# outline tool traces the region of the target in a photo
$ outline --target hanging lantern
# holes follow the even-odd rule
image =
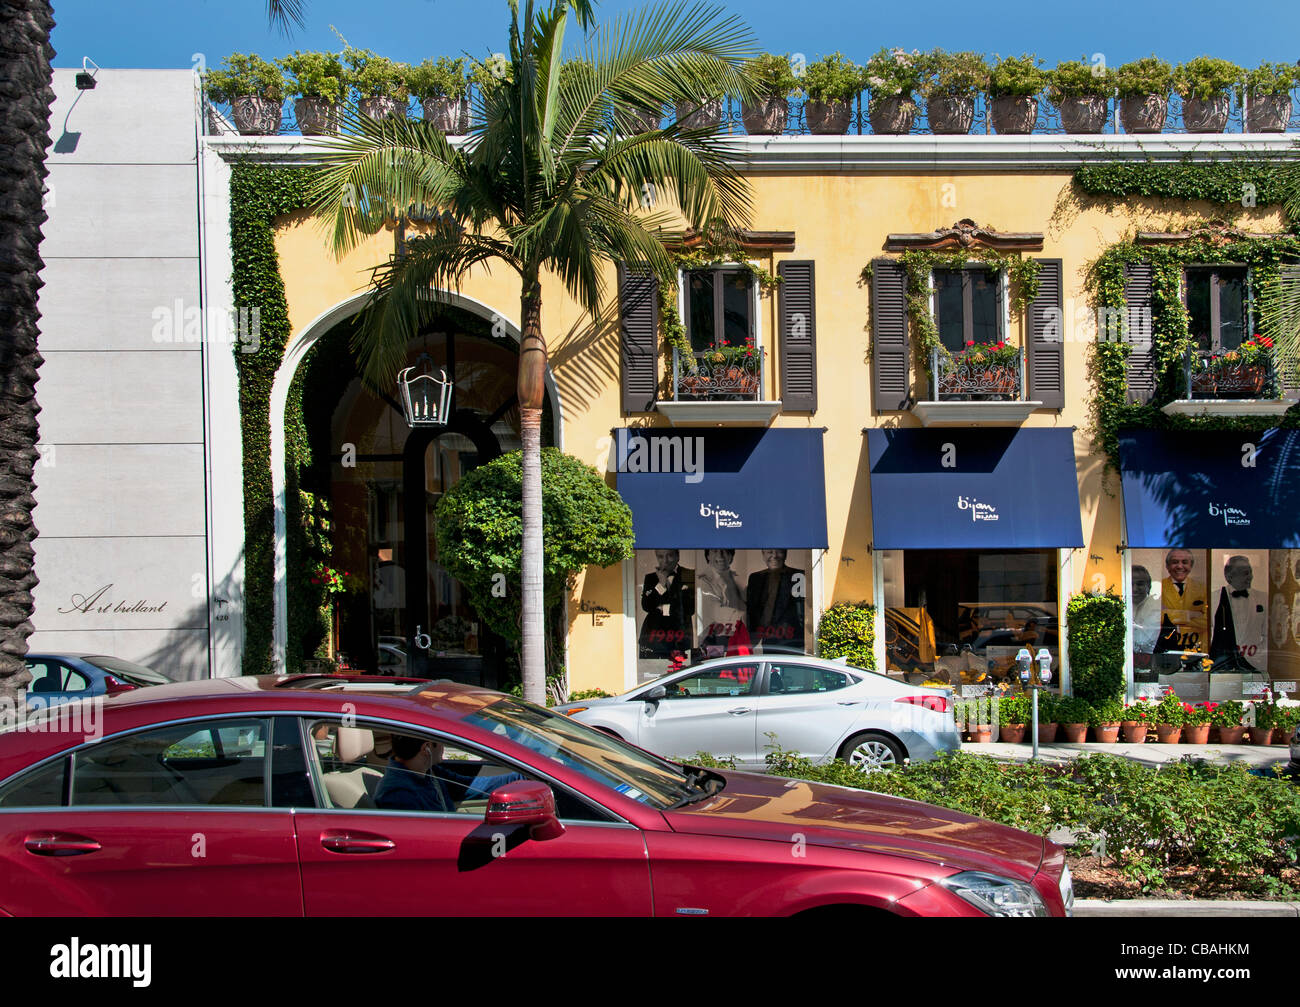
[[[421,354],[415,365],[404,369],[398,375],[398,391],[406,421],[411,428],[418,427],[443,426],[447,424],[453,383],[448,380],[444,370],[438,369],[439,378],[434,376],[432,358],[427,354]],[[428,366],[424,373],[417,373],[423,364]]]

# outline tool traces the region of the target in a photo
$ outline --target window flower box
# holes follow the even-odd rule
[[[1187,362],[1189,398],[1250,399],[1275,397],[1276,387],[1272,353],[1272,340],[1267,336],[1256,335],[1236,348],[1217,352],[1190,354]]]
[[[936,354],[934,363],[937,399],[1012,400],[1019,398],[1022,384],[1021,350],[1017,347],[1009,346],[1004,342],[977,344],[969,341],[966,349],[955,353],[941,352]]]
[[[743,346],[733,346],[725,342],[687,356],[674,348],[674,399],[692,401],[726,401],[759,400],[761,396],[763,352],[747,341]]]

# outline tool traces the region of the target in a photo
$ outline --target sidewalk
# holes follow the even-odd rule
[[[1217,763],[1241,763],[1253,768],[1285,764],[1290,760],[1289,749],[1286,745],[1210,745],[1139,743],[1135,744],[1069,743],[1055,743],[1039,746],[1040,761],[1061,763],[1085,754],[1103,753],[1121,756],[1149,766],[1178,761],[1187,756]],[[960,747],[963,752],[986,755],[1004,760],[1023,762],[1032,758],[1033,744],[975,743],[966,743]]]
[[[1130,917],[1280,917],[1293,918],[1300,917],[1300,903],[1271,901],[1202,900],[1170,900],[1144,899],[1107,901],[1096,899],[1079,899],[1074,904],[1075,918]]]

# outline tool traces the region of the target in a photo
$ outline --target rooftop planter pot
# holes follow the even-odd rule
[[[470,104],[468,98],[431,97],[422,99],[421,103],[423,118],[437,129],[447,135],[460,136],[468,133],[470,124]]]
[[[1246,131],[1251,132],[1285,132],[1292,114],[1291,89],[1300,83],[1300,67],[1291,64],[1277,63],[1265,63],[1254,69],[1244,72],[1242,85],[1238,89],[1238,100],[1244,104],[1246,111]]]
[[[902,135],[910,132],[918,108],[913,96],[929,75],[929,59],[916,50],[909,53],[900,48],[882,49],[867,62],[864,72],[866,85],[869,91],[868,116],[873,133],[885,135]]]
[[[847,132],[852,116],[852,102],[861,92],[864,86],[863,69],[836,52],[808,65],[801,81],[808,98],[804,108],[807,125],[810,132],[821,135],[833,135]]]
[[[1114,91],[1115,72],[1103,64],[1091,64],[1082,59],[1074,62],[1066,61],[1059,63],[1055,69],[1047,73],[1047,98],[1058,109],[1062,127],[1068,134],[1098,134],[1104,131],[1109,116],[1108,99]]]
[[[675,109],[677,122],[685,129],[716,129],[721,123],[723,98],[714,97],[695,102],[678,102]]]
[[[1184,129],[1192,133],[1222,132],[1227,124],[1230,108],[1229,88],[1242,85],[1243,70],[1229,61],[1200,56],[1180,65],[1174,73],[1174,88],[1183,99],[1183,111]]]
[[[465,59],[442,57],[435,61],[427,60],[407,70],[406,83],[410,93],[420,101],[424,119],[445,135],[465,135],[469,129],[469,107],[468,94],[469,82],[465,74]]]
[[[932,133],[946,135],[968,133],[973,125],[975,97],[988,87],[989,71],[983,56],[973,52],[948,53],[941,50],[935,50],[926,56],[927,75],[921,86],[921,92],[926,101],[928,123]]]
[[[742,121],[749,135],[775,135],[784,132],[788,121],[789,97],[801,93],[799,82],[793,71],[788,54],[764,53],[748,61],[745,69],[755,88],[755,93],[742,103]]]
[[[1121,66],[1115,75],[1118,92],[1120,120],[1126,132],[1135,134],[1158,133],[1162,130],[1168,115],[1168,99],[1173,86],[1173,72],[1169,65],[1153,55]]]
[[[357,107],[361,115],[377,120],[406,117],[409,94],[407,79],[411,67],[379,56],[368,50],[359,50],[346,45],[342,58],[350,71],[352,83],[357,95]]]
[[[880,135],[904,135],[911,131],[917,110],[917,104],[909,94],[888,97],[870,98],[868,106],[868,117],[873,133]]]
[[[295,120],[303,136],[316,136],[337,134],[339,128],[340,106],[324,98],[316,97],[300,97],[294,100],[294,110]]]
[[[225,58],[222,69],[209,72],[206,83],[209,98],[214,102],[230,104],[236,128],[241,135],[271,135],[279,132],[286,87],[284,75],[278,67],[256,55],[235,54]]]
[[[290,93],[294,96],[294,116],[300,132],[305,136],[330,135],[338,132],[341,102],[348,89],[347,73],[338,54],[298,51],[277,61],[278,66],[293,77]]]
[[[989,72],[988,90],[992,125],[997,133],[1023,135],[1031,133],[1037,123],[1038,105],[1037,96],[1047,84],[1047,75],[1040,67],[1041,61],[1028,53],[1020,57],[999,58],[996,64]]]
[[[788,120],[789,102],[785,97],[769,97],[742,104],[742,119],[746,132],[751,135],[778,135],[785,131]]]

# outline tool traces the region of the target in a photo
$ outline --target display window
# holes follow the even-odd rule
[[[637,550],[635,564],[637,591],[637,682],[644,682],[686,665],[716,657],[757,653],[813,653],[812,612],[809,597],[810,550],[765,549],[743,550],[723,548],[690,550],[665,549]]]

